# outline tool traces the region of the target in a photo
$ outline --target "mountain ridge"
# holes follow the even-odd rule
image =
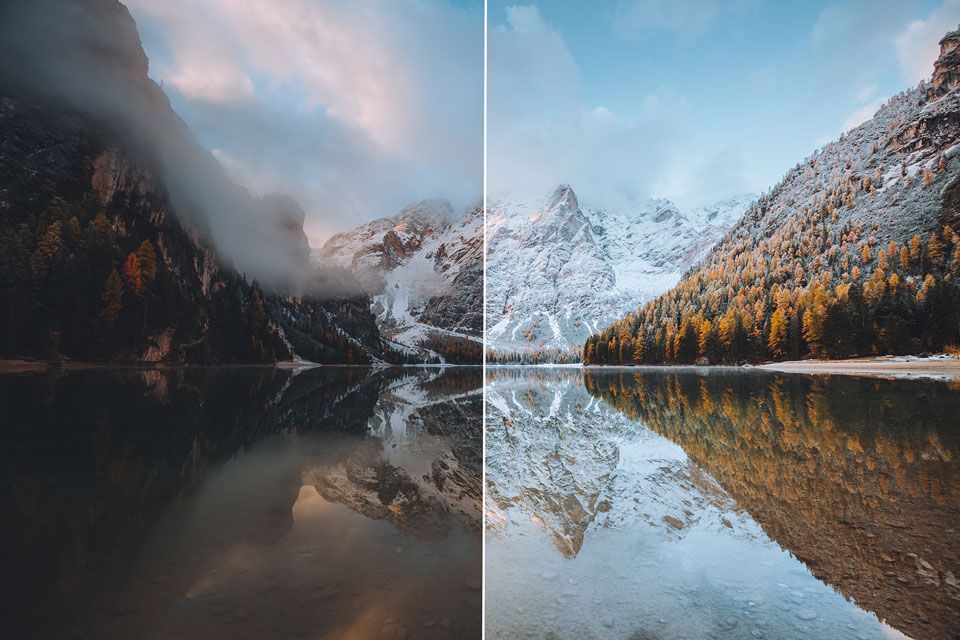
[[[628,309],[666,290],[727,231],[753,198],[750,194],[729,198],[714,206],[682,211],[667,199],[653,199],[623,210],[584,208],[570,185],[561,184],[539,200],[502,199],[489,204],[487,235],[488,245],[487,337],[492,359],[509,361],[568,360],[576,358],[579,344],[606,322],[611,322]]]
[[[388,339],[421,358],[431,361],[467,364],[479,364],[482,332],[483,240],[482,234],[483,218],[481,207],[475,206],[454,217],[450,203],[439,198],[413,202],[391,217],[377,219],[331,237],[318,249],[312,251],[311,260],[315,267],[348,269],[362,283],[365,293],[370,296],[370,308],[381,331]]]
[[[585,361],[590,364],[733,362],[935,352],[960,341],[956,311],[960,306],[960,243],[954,229],[960,222],[960,81],[960,33],[955,31],[942,38],[932,80],[892,97],[870,119],[821,148],[787,172],[783,179],[757,201],[716,247],[671,290],[604,328],[585,342]]]

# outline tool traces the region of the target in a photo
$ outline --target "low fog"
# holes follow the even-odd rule
[[[299,291],[316,282],[310,271],[308,242],[302,230],[304,212],[292,198],[276,195],[253,199],[246,190],[230,181],[216,159],[199,144],[181,118],[171,108],[161,88],[147,77],[147,60],[140,45],[134,22],[126,8],[116,0],[36,0],[12,6],[7,2],[0,11],[0,86],[3,90],[56,96],[121,132],[136,152],[157,162],[175,210],[189,226],[211,239],[218,253],[238,271],[270,288]]]

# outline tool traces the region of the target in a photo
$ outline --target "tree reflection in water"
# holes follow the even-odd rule
[[[583,375],[588,392],[682,447],[694,462],[710,474],[763,529],[766,534],[804,563],[816,577],[913,638],[954,638],[960,627],[960,390],[954,382],[769,374],[670,372],[649,370],[587,371]]]
[[[399,636],[413,629],[427,638],[480,637],[481,376],[478,369],[372,369],[335,367],[296,372],[272,368],[190,368],[142,371],[112,370],[4,376],[0,388],[0,423],[4,426],[0,451],[0,498],[5,516],[1,561],[4,574],[5,636],[18,638],[243,637],[365,638],[376,635]]]

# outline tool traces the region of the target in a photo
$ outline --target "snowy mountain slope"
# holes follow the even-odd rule
[[[569,558],[578,555],[587,537],[609,529],[647,528],[659,538],[675,540],[702,528],[720,532],[726,528],[734,535],[750,538],[761,536],[759,529],[715,480],[692,463],[682,448],[589,394],[578,371],[546,368],[533,375],[509,369],[493,370],[487,382],[486,467],[488,529],[495,537],[521,523],[536,522],[559,551]]]
[[[477,351],[482,328],[482,210],[477,206],[454,220],[450,203],[442,200],[425,200],[407,206],[395,217],[376,220],[330,238],[322,248],[313,252],[312,261],[316,267],[338,267],[353,272],[371,297],[371,309],[384,336],[396,343],[417,351],[424,357],[439,356],[448,360],[452,358],[449,345],[475,344]]]
[[[788,171],[781,181],[760,197],[721,241],[675,287],[606,328],[590,344],[589,360],[595,364],[687,362],[703,357],[712,362],[793,360],[805,357],[840,358],[868,355],[937,353],[960,338],[956,310],[960,305],[956,274],[960,268],[960,162],[960,33],[959,29],[944,36],[931,80],[893,96],[868,120],[820,148]],[[671,334],[687,317],[686,330]],[[727,329],[721,337],[721,320]]]
[[[709,207],[683,212],[666,199],[652,200],[634,209],[618,211],[582,208],[572,188],[563,184],[538,202],[503,200],[489,205],[487,247],[487,340],[490,347],[501,352],[567,351],[578,348],[585,338],[639,304],[667,290],[723,236],[752,202],[753,196],[740,196]]]
[[[482,379],[478,370],[435,368],[410,370],[384,375],[378,391],[379,396],[367,423],[367,437],[357,441],[341,456],[328,456],[308,466],[303,473],[304,483],[313,485],[323,497],[374,519],[388,521],[419,539],[438,539],[448,534],[451,515],[475,532],[482,527],[481,499],[482,451],[481,421]]]

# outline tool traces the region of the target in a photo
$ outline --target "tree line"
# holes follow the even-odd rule
[[[782,232],[752,248],[742,246],[701,266],[675,288],[588,339],[584,347],[584,364],[654,364],[731,363],[939,352],[956,349],[960,339],[960,236],[949,225],[924,237],[918,234],[902,245],[894,240],[883,246],[856,221],[835,229],[824,223],[836,214],[827,206],[807,219],[788,223]]]

